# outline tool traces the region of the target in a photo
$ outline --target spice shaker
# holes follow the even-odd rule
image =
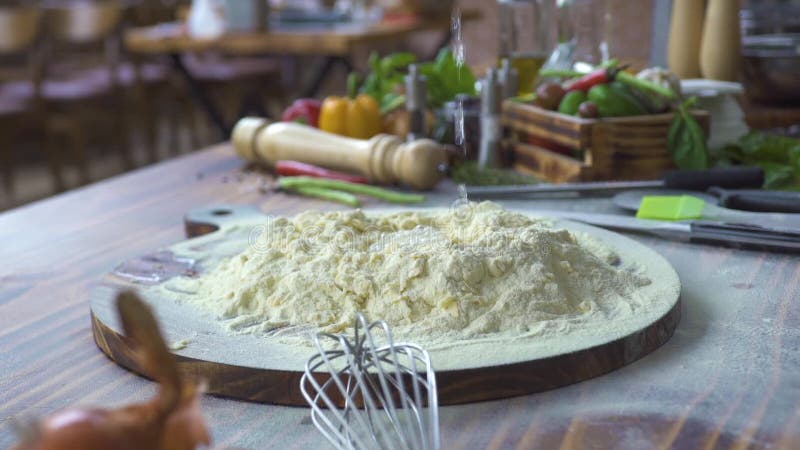
[[[426,100],[426,79],[420,74],[416,63],[409,66],[408,73],[405,78],[406,102],[406,108],[409,119],[409,132],[407,138],[408,141],[425,138],[426,132],[425,116]]]
[[[500,120],[500,116],[502,97],[501,85],[498,81],[498,71],[494,67],[487,70],[487,75],[482,83],[481,96],[481,137],[478,158],[478,166],[483,168],[496,166],[499,155],[499,149],[502,137],[502,132]]]

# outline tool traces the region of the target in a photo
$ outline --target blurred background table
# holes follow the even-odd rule
[[[351,22],[283,27],[265,32],[247,32],[227,33],[218,38],[210,39],[200,39],[189,36],[183,23],[169,23],[129,29],[124,36],[125,47],[128,52],[139,55],[168,55],[177,71],[182,75],[193,95],[224,138],[230,135],[231,124],[227,123],[219,107],[202,88],[182,57],[185,53],[214,52],[236,56],[320,56],[324,58],[308,85],[298,96],[312,97],[317,95],[323,82],[329,77],[337,66],[341,66],[348,72],[354,69],[352,58],[355,51],[384,42],[394,42],[401,41],[423,32],[440,31],[444,34],[435,50],[447,45],[451,38],[450,15],[436,18],[406,15],[387,17],[377,24],[363,24]],[[461,12],[462,21],[470,21],[482,18],[479,10],[469,9]]]

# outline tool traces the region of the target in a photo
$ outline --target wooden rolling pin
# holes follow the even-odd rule
[[[292,160],[308,163],[335,170],[359,174],[376,183],[385,184],[403,183],[417,189],[431,189],[444,177],[441,168],[447,161],[445,150],[440,144],[428,139],[421,139],[406,143],[396,136],[380,134],[368,140],[353,139],[332,134],[302,124],[282,122],[270,123],[267,119],[247,117],[240,120],[233,130],[232,141],[237,154],[248,161],[262,163],[272,168],[278,160]]]

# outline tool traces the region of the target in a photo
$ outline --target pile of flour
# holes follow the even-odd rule
[[[262,233],[242,253],[224,260],[202,277],[177,279],[183,300],[216,316],[232,332],[265,332],[292,325],[310,325],[328,332],[340,332],[352,326],[354,314],[361,311],[371,320],[384,319],[398,337],[426,345],[470,339],[550,336],[597,323],[627,319],[643,306],[637,290],[651,282],[633,267],[620,267],[617,255],[591,237],[552,227],[548,222],[505,210],[494,203],[472,203],[448,210],[370,215],[359,210],[343,212],[307,212],[292,218],[271,218],[264,224]]]

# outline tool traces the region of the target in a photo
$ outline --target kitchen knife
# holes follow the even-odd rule
[[[666,171],[661,180],[607,182],[567,183],[563,184],[543,185],[483,186],[467,186],[466,190],[468,197],[476,199],[483,198],[505,198],[537,195],[568,194],[584,194],[588,193],[609,195],[615,192],[634,189],[646,189],[661,188],[691,190],[705,190],[711,187],[732,188],[758,188],[763,184],[764,176],[762,168],[741,167],[701,170]]]
[[[617,215],[547,210],[549,211],[535,210],[535,214],[566,219],[611,229],[646,233],[669,239],[697,243],[702,243],[752,249],[793,253],[800,253],[800,230],[788,228],[770,228],[754,225],[704,221],[678,222],[664,222],[638,219]]]
[[[712,187],[707,191],[711,194],[717,197],[719,205],[727,208],[755,212],[769,212],[800,213],[800,192],[777,191],[763,190],[730,190],[719,187]]]
[[[711,188],[705,192],[685,191],[670,189],[652,189],[627,191],[616,194],[611,201],[618,207],[632,211],[637,211],[644,197],[654,195],[688,195],[704,200],[709,210],[715,210],[718,217],[707,217],[711,220],[720,220],[732,222],[738,222],[740,218],[729,218],[717,213],[748,214],[757,221],[759,216],[766,217],[765,213],[772,213],[774,218],[782,220],[781,217],[785,217],[790,221],[800,221],[800,192],[774,191],[759,189],[732,189]],[[704,216],[710,211],[704,211]]]

